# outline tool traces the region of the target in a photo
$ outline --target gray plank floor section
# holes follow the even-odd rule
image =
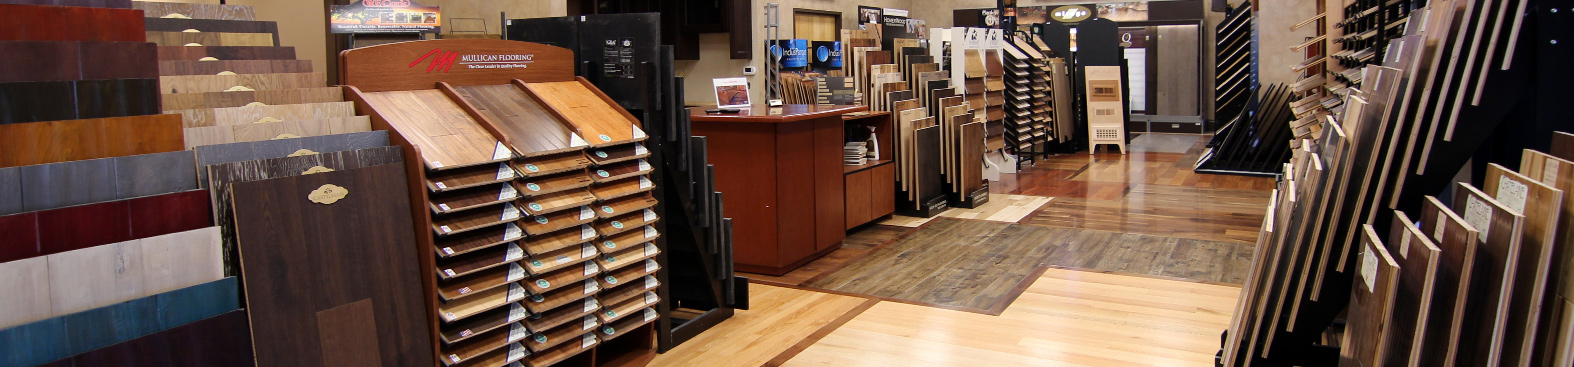
[[[184,151],[65,162],[0,169],[0,211],[0,215],[37,211],[194,190],[198,188],[196,180],[195,157],[191,152]]]
[[[131,198],[194,190],[199,188],[196,178],[196,168],[195,155],[189,151],[173,152],[139,155],[114,158],[117,194],[121,198]]]
[[[7,215],[21,212],[23,207],[20,174],[20,167],[10,167],[8,168],[0,168],[0,215]]]
[[[216,164],[285,157],[299,150],[304,149],[319,153],[337,152],[388,146],[389,142],[386,130],[368,132],[252,142],[212,145],[195,147],[198,167],[204,167]],[[207,185],[206,170],[199,170],[199,184]]]
[[[20,167],[23,197],[23,211],[38,211],[99,202],[116,200],[114,162],[113,158],[107,158]]]

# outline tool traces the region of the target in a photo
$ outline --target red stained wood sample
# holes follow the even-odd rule
[[[192,230],[212,226],[206,189],[69,207],[0,217],[0,258],[1,262],[46,255],[96,246]]]
[[[213,217],[210,211],[211,206],[208,190],[193,190],[184,192],[127,200],[130,217],[132,238],[144,238],[179,232],[213,225]]]
[[[38,256],[40,252],[37,239],[37,213],[24,213],[7,216],[0,216],[0,235],[0,251],[0,263],[23,259]]]
[[[97,8],[86,7],[0,4],[0,24],[6,24],[0,32],[0,40],[73,41],[106,41],[145,42],[143,15],[142,11],[131,9]]]
[[[38,212],[38,235],[40,242],[40,256],[113,243],[132,240],[129,214],[129,206],[127,201],[115,201]]]

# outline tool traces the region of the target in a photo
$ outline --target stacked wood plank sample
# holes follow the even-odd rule
[[[1037,154],[1047,153],[1047,148],[1051,120],[1048,93],[1050,89],[1047,70],[1048,64],[1040,51],[1024,38],[1015,38],[1012,43],[1006,45],[1003,49],[1007,56],[1005,60],[1006,83],[1005,98],[1005,135],[1008,151],[1015,152],[1018,166],[1024,163],[1033,162]]]

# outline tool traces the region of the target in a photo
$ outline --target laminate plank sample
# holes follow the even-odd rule
[[[513,145],[513,149],[521,155],[528,157],[572,151],[587,145],[583,139],[574,132],[571,126],[527,94],[517,86],[512,84],[490,85],[454,87],[463,100],[471,105]]]
[[[503,223],[512,222],[524,216],[518,206],[511,202],[492,205],[456,213],[433,216],[431,226],[432,231],[441,236],[445,236],[498,225]]]
[[[18,124],[0,124],[0,167],[9,167],[144,154],[179,151],[184,149],[181,143],[178,115],[150,115],[99,119],[54,121]]]
[[[450,301],[474,294],[500,286],[523,280],[527,274],[522,266],[517,263],[510,263],[506,266],[496,267],[440,282],[438,286],[438,292],[444,301]]]
[[[609,304],[621,303],[621,302],[650,293],[648,289],[654,288],[659,284],[654,277],[649,276],[627,279],[619,278],[617,282],[609,282],[606,278],[607,275],[602,275],[600,279],[603,286],[610,284],[623,285],[639,283],[644,283],[644,286],[620,286],[613,288],[609,288],[604,292],[597,296],[597,298]],[[640,267],[631,267],[626,269],[635,269]]]
[[[581,244],[577,246],[570,246],[544,252],[530,254],[530,260],[525,262],[527,271],[532,275],[542,275],[593,259],[598,253],[593,245],[587,244]]]
[[[237,280],[232,277],[220,280],[76,313],[56,317],[0,330],[0,365],[32,366],[88,352],[239,309]]]
[[[198,61],[205,58],[211,58],[219,60],[296,60],[296,54],[293,47],[241,46],[205,46],[201,47],[183,46],[158,46],[159,61],[172,61],[181,60]],[[320,84],[312,87],[319,87],[324,85]]]
[[[1542,311],[1553,255],[1565,193],[1536,179],[1514,172],[1494,163],[1488,163],[1483,190],[1494,193],[1494,199],[1525,217],[1519,240],[1520,248],[1519,258],[1514,259],[1516,271],[1511,287],[1515,290],[1511,299],[1504,345],[1502,363],[1510,365],[1522,365],[1536,359],[1533,352],[1538,325],[1541,324]]]
[[[514,200],[519,197],[519,192],[511,183],[507,182],[473,188],[430,194],[428,205],[434,214],[445,214]]]
[[[136,155],[113,158],[116,196],[120,198],[128,198],[157,195],[198,189],[195,155],[188,151]]]
[[[158,66],[158,74],[163,75],[217,75],[221,73],[250,74],[303,73],[314,72],[310,60],[233,60],[211,61],[159,61]]]
[[[595,218],[593,211],[588,207],[580,207],[580,210],[565,210],[538,216],[532,216],[521,221],[523,228],[528,234],[533,236],[543,234],[577,226],[588,223]]]
[[[518,301],[524,299],[527,293],[523,287],[517,283],[511,283],[504,287],[498,287],[478,292],[471,296],[441,303],[438,307],[438,313],[445,322],[452,322],[460,320],[494,309],[499,308]]]
[[[68,6],[44,6],[0,4],[0,20],[9,25],[20,29],[0,31],[0,40],[65,41],[100,41],[143,42],[143,26],[141,13],[135,10]]]
[[[5,216],[0,216],[0,233],[8,234],[0,237],[0,263],[36,257],[42,255],[38,240],[37,227],[38,229],[38,213],[25,213]]]
[[[587,296],[593,296],[600,291],[599,284],[593,280],[585,280],[581,286],[559,288],[551,292],[529,296],[523,304],[534,314],[540,314],[583,299]]]
[[[194,46],[198,47],[231,46],[259,46],[270,47],[275,46],[275,35],[270,33],[238,33],[216,32],[184,32],[146,31],[146,41],[161,46]]]
[[[311,88],[250,91],[166,94],[162,96],[163,110],[168,111],[205,108],[239,107],[258,103],[269,105],[336,102],[344,101],[343,90],[338,87],[317,87]],[[288,60],[273,60],[269,62],[291,62]],[[193,61],[197,63],[206,63],[199,61]]]
[[[653,197],[648,195],[643,195],[639,196],[629,196],[600,203],[601,205],[595,207],[599,218],[605,219],[650,208],[657,204],[657,200]]]
[[[7,295],[6,299],[0,301],[0,329],[49,318],[56,315],[52,308],[50,293],[51,289],[47,257],[34,257],[24,259],[0,263],[0,278],[8,280],[0,285],[0,291]]]
[[[649,259],[660,253],[659,249],[654,244],[646,242],[643,246],[630,246],[618,252],[604,252],[601,258],[597,259],[597,263],[600,264],[605,271],[614,271],[632,264],[642,264],[644,260]]]
[[[476,315],[444,326],[438,334],[445,343],[456,343],[495,329],[523,320],[529,315],[523,306],[516,303]]]
[[[231,128],[230,137],[236,142],[288,139],[304,137],[332,135],[367,132],[371,130],[370,116],[353,116],[311,120],[296,120],[267,123],[224,126]],[[208,129],[206,128],[193,128],[184,130],[188,132],[194,129]],[[197,142],[189,142],[188,145],[196,146]]]
[[[659,218],[653,210],[646,209],[635,212],[631,212],[596,222],[596,230],[604,236],[609,236],[645,226],[645,225],[654,223]]]
[[[187,3],[181,3],[134,1],[131,6],[136,9],[143,10],[148,18],[163,18],[169,15],[179,14],[192,19],[234,20],[251,21],[255,18],[252,6]]]
[[[563,287],[580,285],[578,281],[589,279],[600,272],[600,268],[592,261],[587,260],[551,271],[539,274],[535,274],[531,280],[524,282],[528,290],[533,294],[543,294]]]
[[[590,191],[594,195],[600,200],[609,200],[653,190],[654,186],[653,182],[646,176],[641,176],[631,177],[619,180],[614,180],[598,184],[591,186]]]
[[[453,366],[467,367],[480,366],[495,366],[518,365],[515,363],[530,355],[526,348],[516,343],[503,348],[497,349],[461,363],[454,364]]]
[[[60,81],[81,80],[81,67],[78,54],[79,48],[76,43],[51,41],[0,41],[0,54],[11,55],[26,55],[30,57],[11,57],[0,59],[0,82]]]
[[[427,178],[427,189],[434,192],[441,192],[469,188],[484,185],[510,181],[519,175],[508,163],[500,163],[495,166],[484,165],[460,168],[428,173]]]
[[[632,247],[653,240],[660,235],[653,227],[645,226],[635,230],[627,231],[618,234],[605,236],[598,242],[599,250],[604,254],[621,253]]]
[[[580,321],[582,330],[589,330],[597,320],[590,313],[599,310],[602,306],[595,297],[582,297],[581,299],[571,300],[562,306],[542,312],[530,314],[525,323],[532,331],[543,332],[574,321]]]
[[[156,45],[140,42],[78,42],[78,54],[81,71],[80,79],[87,80],[114,79],[156,79],[159,75],[158,69],[155,63],[157,52]]]
[[[167,367],[232,366],[254,365],[249,327],[245,311],[232,311],[223,314],[73,356],[61,362],[77,366],[98,366],[109,365],[135,367]]]
[[[618,163],[606,166],[602,166],[592,169],[592,179],[599,183],[607,182],[635,176],[649,174],[654,168],[643,159],[640,160]]]
[[[88,7],[111,8],[123,9],[132,8],[132,0],[2,0],[0,4],[39,5],[81,7]]]
[[[480,165],[512,158],[511,152],[452,100],[439,90],[426,90],[365,93],[366,103],[379,115],[421,150],[425,166],[437,170]]]
[[[0,168],[0,216],[24,212],[23,195],[21,188],[21,169],[14,167],[9,167],[5,168]]]
[[[455,256],[439,259],[436,264],[439,277],[445,280],[496,267],[521,260],[526,256],[518,244],[509,243],[502,246],[491,247]]]
[[[78,119],[78,110],[76,102],[76,81],[57,81],[55,82],[28,82],[0,83],[0,105],[11,107],[0,112],[0,124],[13,124],[18,123]]]
[[[538,331],[526,344],[533,351],[540,353],[569,341],[579,341],[582,335],[587,335],[585,325],[573,323],[569,323],[542,331]],[[575,348],[579,347],[578,343],[572,343],[568,345]],[[595,321],[598,325],[600,321]]]
[[[443,361],[445,365],[453,365],[481,357],[490,352],[501,349],[516,348],[524,349],[517,342],[522,340],[530,334],[526,327],[518,323],[513,323],[505,327],[479,335],[463,342],[445,346],[439,359]]]
[[[160,92],[165,94],[178,93],[203,93],[228,91],[236,87],[242,87],[254,90],[276,90],[325,87],[327,82],[324,74],[319,72],[303,73],[253,74],[221,75],[192,75],[160,76],[158,83]]]
[[[654,259],[646,259],[641,266],[627,266],[617,270],[605,272],[596,279],[601,282],[603,288],[609,290],[620,290],[626,285],[642,279],[660,269],[660,266],[656,263]],[[603,297],[602,299],[609,302],[618,302],[607,297]],[[639,287],[629,287],[643,290],[650,287]]]
[[[1517,271],[1517,261],[1521,247],[1520,240],[1524,217],[1468,184],[1461,183],[1456,188],[1451,206],[1456,213],[1463,212],[1464,221],[1480,232],[1473,277],[1464,314],[1466,318],[1457,354],[1459,363],[1479,365],[1490,365],[1501,357],[1506,336],[1510,302],[1516,289],[1512,288]]]
[[[1574,336],[1574,322],[1570,322],[1568,313],[1574,310],[1567,308],[1568,299],[1574,298],[1574,282],[1568,277],[1574,270],[1574,249],[1564,246],[1574,235],[1574,195],[1567,194],[1574,189],[1574,163],[1566,160],[1533,150],[1524,150],[1519,168],[1521,173],[1564,192],[1554,244],[1552,260],[1546,275],[1552,278],[1546,285],[1549,289],[1542,306],[1543,316],[1538,329],[1540,333],[1536,339],[1549,346],[1566,345],[1565,341]],[[1553,348],[1538,348],[1537,354],[1547,356],[1555,361],[1566,361],[1567,355],[1560,356]],[[1559,133],[1554,135],[1554,141],[1567,134]]]
[[[133,240],[129,212],[129,203],[123,200],[101,203],[69,207],[38,212],[38,235],[40,254],[45,255]]]
[[[586,190],[579,189],[550,194],[536,195],[520,201],[521,207],[528,214],[538,216],[582,206],[588,205],[596,201],[596,197],[592,195]]]
[[[155,79],[109,79],[105,80],[86,80],[74,82],[76,119],[116,117],[160,114],[161,110],[157,91],[159,81]]]
[[[622,304],[607,308],[619,308],[621,312],[615,312],[605,309],[597,316],[603,316],[608,313],[614,313],[618,316],[601,320],[603,324],[598,330],[598,336],[604,340],[610,340],[627,333],[655,319],[654,310],[644,305],[645,300],[639,300],[629,300]],[[639,317],[626,317],[639,314]]]
[[[1398,255],[1395,260],[1399,267],[1398,282],[1395,292],[1392,317],[1388,322],[1388,336],[1382,353],[1391,365],[1412,365],[1412,361],[1417,361],[1425,339],[1436,336],[1426,334],[1425,327],[1433,316],[1430,312],[1436,284],[1440,250],[1412,221],[1401,212],[1396,211],[1388,240],[1384,243],[1389,253]]]
[[[517,223],[507,223],[501,226],[495,226],[437,239],[435,245],[438,257],[445,258],[468,253],[524,238],[524,233]]]
[[[262,33],[270,33],[274,35],[275,42],[277,42],[278,27],[276,22],[270,21],[219,20],[213,19],[193,19],[163,18],[144,13],[150,17],[145,18],[144,25],[145,30],[151,32],[180,32],[188,30],[194,30],[202,32]]]
[[[434,361],[427,326],[426,310],[421,289],[410,285],[421,282],[413,235],[403,165],[393,164],[355,169],[231,184],[241,264],[246,275],[247,307],[251,315],[258,365],[322,366],[323,347],[315,332],[318,312],[361,300],[371,300],[376,334],[358,336],[375,340],[376,351],[335,351],[349,354],[376,353],[385,364],[400,366],[431,366]],[[316,274],[313,287],[303,289],[290,280],[301,274]],[[340,198],[336,201],[324,200],[324,196]],[[313,203],[312,198],[332,204]]]
[[[589,225],[582,225],[576,228],[572,227],[544,234],[532,235],[529,239],[522,241],[521,245],[531,256],[541,256],[568,247],[588,242],[597,236],[596,231]]]
[[[556,348],[549,348],[546,350],[538,350],[535,355],[528,360],[526,365],[532,367],[542,367],[554,365],[587,351],[599,344],[599,339],[597,339],[593,330],[576,336],[566,336],[569,340],[563,340],[565,343],[558,344]],[[572,340],[573,342],[565,342]]]
[[[650,153],[642,144],[636,143],[626,145],[589,149],[586,155],[597,165],[604,165],[621,162],[634,159],[640,159],[648,157]]]
[[[273,140],[194,147],[199,168],[211,165],[262,159],[282,158],[287,156],[356,150],[389,146],[387,131],[373,131],[371,132],[342,134],[292,139]],[[207,187],[207,173],[205,169],[200,169],[198,183]]]
[[[563,82],[525,83],[532,95],[540,99],[543,104],[555,111],[579,131],[592,146],[601,146],[645,139],[645,134],[639,127],[639,122],[625,115],[625,111],[611,103],[579,81]]]
[[[527,177],[532,177],[576,170],[591,166],[591,162],[581,151],[571,151],[558,154],[525,158],[512,162],[520,174]]]
[[[593,181],[586,171],[566,171],[558,174],[537,176],[520,179],[516,182],[525,196],[532,196],[550,194],[570,190],[589,187]]]
[[[109,201],[117,199],[114,158],[89,160],[18,167],[22,173],[23,211],[36,211]]]
[[[132,238],[143,238],[185,231],[214,225],[213,217],[208,209],[211,207],[208,190],[193,190],[183,192],[130,199],[126,201],[129,213]]]
[[[1360,366],[1383,366],[1387,362],[1386,351],[1391,325],[1388,321],[1393,315],[1395,296],[1400,268],[1396,261],[1387,252],[1371,225],[1363,225],[1364,236],[1362,245],[1360,274],[1352,292],[1347,331],[1344,335],[1340,357],[1341,365]]]
[[[297,120],[312,120],[355,116],[353,102],[327,102],[320,103],[255,106],[216,108],[171,111],[167,113],[180,113],[183,118],[183,127],[197,127],[251,124],[263,123],[265,118],[282,121]]]

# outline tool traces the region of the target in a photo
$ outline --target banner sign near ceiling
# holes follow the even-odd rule
[[[330,8],[331,19],[329,25],[331,34],[382,34],[405,33],[440,33],[441,17],[439,6],[423,6],[411,0],[363,0],[349,5],[335,5]]]

